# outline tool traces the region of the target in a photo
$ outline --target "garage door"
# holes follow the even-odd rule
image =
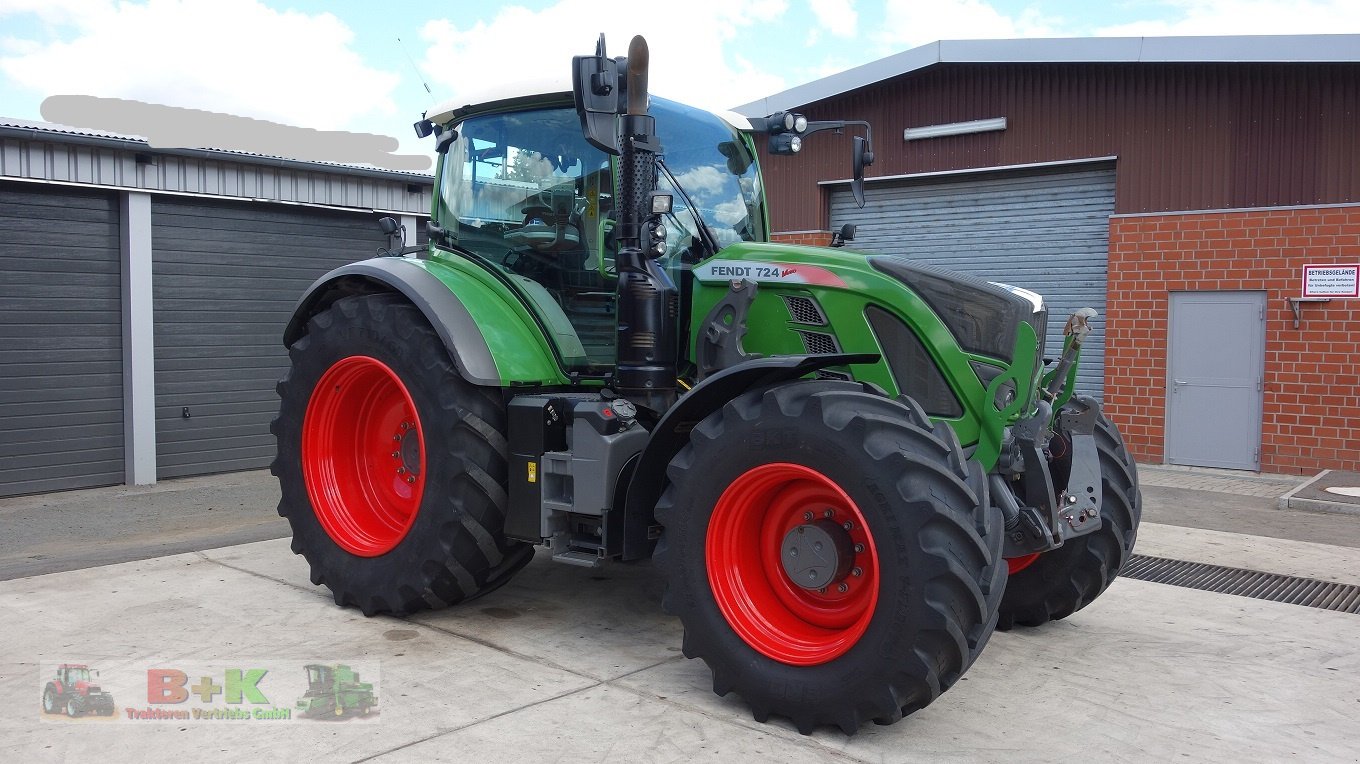
[[[0,496],[123,483],[124,476],[119,234],[116,198],[112,195],[0,182]]]
[[[832,193],[830,218],[834,229],[847,222],[859,225],[853,249],[896,255],[1032,290],[1044,296],[1050,311],[1046,355],[1056,357],[1061,350],[1062,328],[1072,311],[1089,305],[1101,313],[1090,341],[1084,346],[1078,381],[1080,391],[1099,397],[1103,390],[1104,325],[1108,247],[1108,220],[1114,209],[1115,172],[1111,164],[1034,171],[1012,171],[914,180],[898,184],[869,184],[864,209],[856,207],[848,189]]]
[[[280,338],[297,300],[314,280],[336,266],[370,257],[385,240],[375,224],[379,215],[261,204],[237,204],[200,200],[157,199],[152,204],[153,264],[156,356],[155,369],[158,475],[163,478],[266,467],[274,456],[274,441],[268,427],[278,408],[275,386],[289,364]]]

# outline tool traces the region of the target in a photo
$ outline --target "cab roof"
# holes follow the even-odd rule
[[[572,103],[572,84],[569,76],[545,76],[537,78],[501,83],[493,83],[467,89],[461,96],[440,103],[425,112],[424,117],[434,124],[441,125],[461,120],[473,114],[490,111],[498,111],[541,104]],[[746,116],[730,111],[711,112],[736,130],[749,132],[753,129],[750,121]]]

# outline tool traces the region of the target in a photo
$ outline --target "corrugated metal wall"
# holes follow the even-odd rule
[[[1114,206],[1115,172],[1107,164],[1044,171],[980,173],[901,183],[872,184],[866,191],[866,207],[858,209],[848,191],[838,191],[831,196],[832,227],[854,222],[859,228],[851,249],[900,256],[1028,289],[1043,295],[1051,313],[1045,353],[1054,358],[1062,351],[1062,329],[1067,317],[1078,308],[1091,306],[1101,313],[1088,343],[1084,347],[1078,374],[1079,391],[1100,398],[1103,393],[1103,351],[1108,251],[1108,220]]]
[[[113,194],[0,183],[0,496],[122,483],[124,474],[124,449],[121,338],[121,282],[117,204]]]
[[[1356,120],[1360,118],[1360,64],[943,64],[807,106],[803,111],[812,119],[867,119],[874,127],[876,158],[870,177],[1115,156],[1121,160],[1115,212],[1126,213],[1360,202],[1360,141],[1356,137]],[[816,181],[850,177],[850,137],[820,134],[808,138],[801,154],[791,157],[762,156],[774,231],[826,228],[825,198]],[[905,142],[904,128],[1006,116],[1006,131]]]
[[[152,201],[154,309],[155,313],[157,457],[160,478],[265,467],[273,459],[274,441],[268,427],[279,406],[274,386],[289,364],[280,336],[298,299],[315,279],[337,266],[372,256],[385,241],[376,226],[378,215],[162,197]]]

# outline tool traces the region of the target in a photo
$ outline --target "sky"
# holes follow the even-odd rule
[[[49,101],[48,113],[69,116],[71,104],[104,104],[90,119],[107,119],[132,102],[192,109],[205,120],[217,114],[240,116],[225,133],[243,133],[270,122],[323,132],[299,134],[319,146],[334,146],[316,138],[353,132],[399,156],[401,169],[426,167],[433,145],[416,139],[410,125],[431,105],[485,88],[488,83],[540,78],[568,70],[571,55],[591,53],[598,34],[606,32],[611,55],[622,55],[632,34],[644,34],[651,49],[651,89],[655,93],[711,109],[725,109],[935,40],[998,38],[1360,33],[1360,0],[712,0],[606,3],[595,0],[526,0],[522,2],[306,0],[0,0],[0,117],[42,121],[49,96],[94,96]],[[147,129],[136,134],[147,135],[160,111],[141,111]]]

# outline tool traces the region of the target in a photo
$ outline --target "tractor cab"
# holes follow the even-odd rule
[[[590,373],[612,369],[616,357],[617,255],[615,187],[620,161],[586,141],[569,91],[558,92],[519,94],[460,110],[443,110],[430,118],[441,130],[438,192],[433,219],[437,240],[476,256],[500,272],[559,338],[560,361],[567,370]],[[671,195],[673,205],[662,215],[665,234],[660,261],[675,283],[681,270],[732,243],[763,241],[768,237],[763,190],[746,119],[734,114],[725,117],[655,97],[650,104],[664,152],[657,191]]]
[[[64,685],[75,688],[80,683],[88,683],[91,679],[91,671],[88,667],[81,665],[63,665],[57,669],[57,678]]]
[[[308,684],[307,696],[311,696],[329,691],[334,684],[333,671],[329,666],[317,664],[310,664],[305,667]]]

